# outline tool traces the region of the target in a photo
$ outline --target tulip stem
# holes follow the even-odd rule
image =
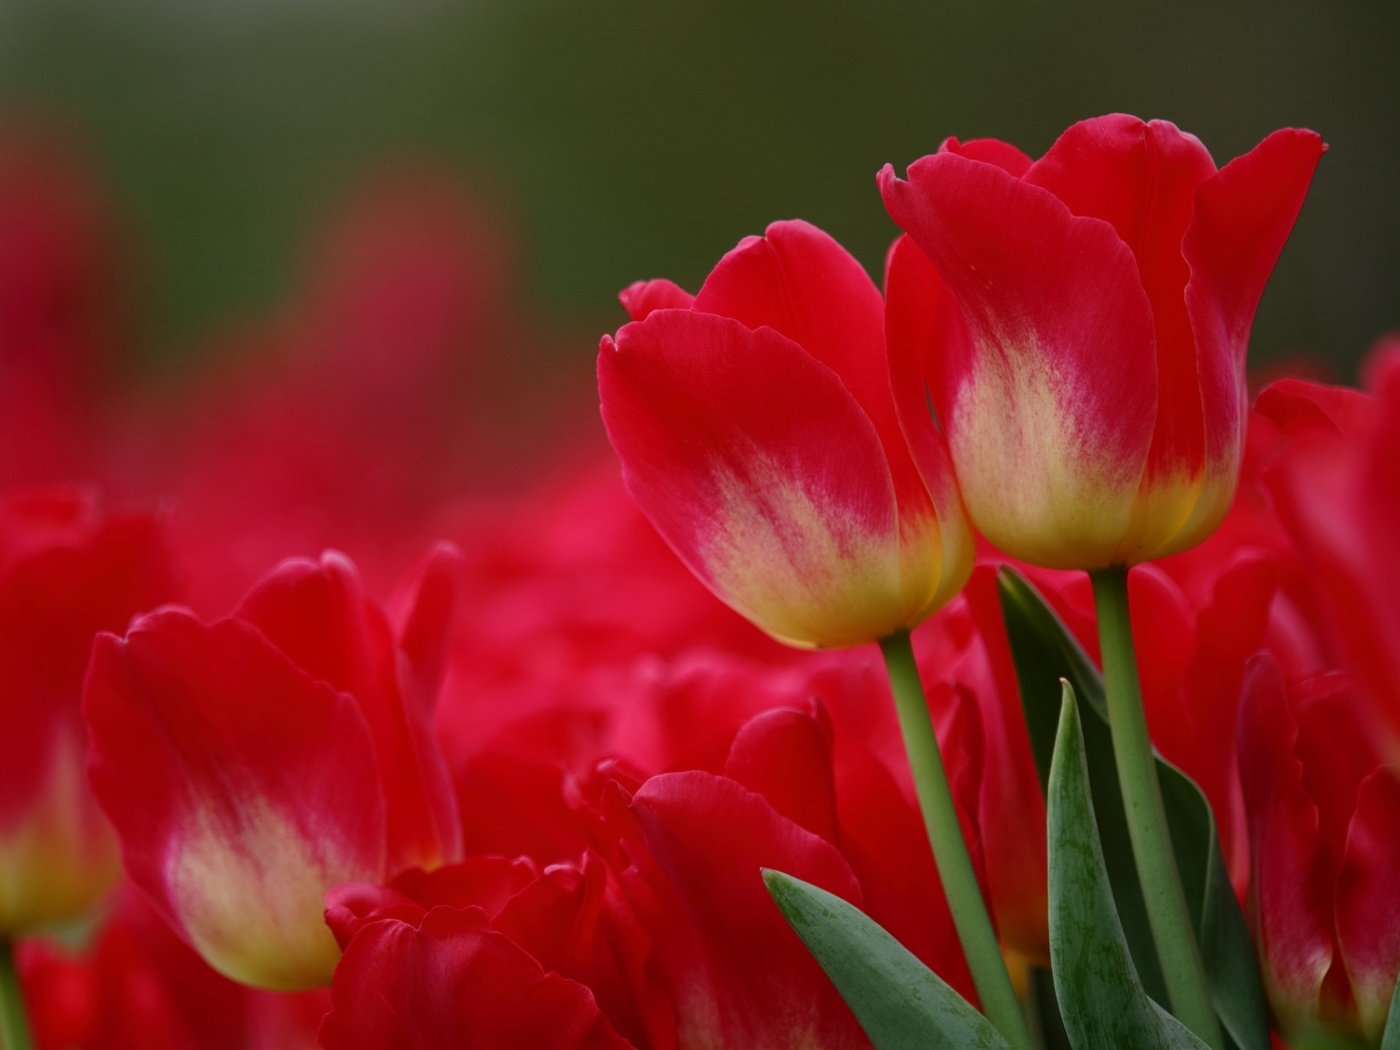
[[[1143,703],[1130,620],[1126,567],[1118,567],[1091,572],[1099,632],[1110,730],[1132,848],[1148,918],[1173,1013],[1199,1037],[1216,1050],[1224,1045],[1218,1020],[1214,1010],[1167,823]]]
[[[32,1044],[15,963],[13,942],[7,937],[0,937],[0,1045],[6,1050],[31,1050]]]
[[[1030,1050],[1032,1043],[964,839],[918,670],[908,631],[900,631],[880,642],[924,822],[943,889],[985,1014],[1015,1050]]]

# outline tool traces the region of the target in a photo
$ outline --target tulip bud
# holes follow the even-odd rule
[[[746,239],[720,261],[693,300],[669,281],[635,285],[622,295],[635,320],[601,343],[598,370],[603,419],[632,497],[679,556],[719,597],[770,634],[798,646],[848,646],[876,640],[919,623],[957,592],[971,568],[972,546],[941,438],[908,443],[895,413],[886,358],[886,325],[914,322],[886,312],[879,292],[856,261],[827,235],[803,222],[771,225],[764,237]]]
[[[904,182],[887,166],[878,177],[887,210],[923,251],[963,314],[961,333],[907,348],[914,358],[893,367],[925,383],[948,440],[958,481],[973,525],[1007,554],[1043,566],[1092,570],[1157,558],[1192,547],[1212,532],[1230,505],[1238,481],[1246,415],[1245,354],[1255,308],[1301,205],[1324,144],[1314,132],[1284,128],[1218,171],[1201,143],[1169,123],[1114,114],[1073,125],[1036,163],[1003,142],[947,140],[937,154],[913,163]],[[925,406],[904,417],[910,431],[935,427]]]

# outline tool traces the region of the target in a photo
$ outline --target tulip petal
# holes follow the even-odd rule
[[[1328,614],[1322,620],[1345,664],[1372,699],[1371,709],[1388,721],[1392,739],[1400,734],[1400,707],[1393,702],[1400,693],[1400,608],[1394,599],[1394,581],[1400,578],[1400,554],[1394,541],[1394,522],[1400,519],[1400,421],[1400,353],[1376,358],[1372,374],[1377,396],[1343,395],[1337,388],[1276,384],[1262,395],[1260,407],[1279,426],[1287,440],[1271,480],[1278,513],[1316,582],[1316,596]]]
[[[973,160],[993,164],[1017,178],[1023,177],[1032,164],[1032,159],[1015,145],[993,138],[981,138],[963,141],[950,136],[941,143],[938,152],[947,152]]]
[[[887,460],[897,502],[905,564],[901,574],[907,591],[905,606],[911,622],[917,622],[955,593],[962,580],[943,578],[944,557],[941,521],[960,534],[961,511],[949,464],[915,463],[895,410],[885,344],[885,312],[880,293],[863,267],[829,235],[804,221],[788,221],[771,224],[763,237],[747,238],[718,263],[695,298],[693,310],[737,319],[752,330],[766,326],[787,337],[836,373],[874,425]],[[921,471],[920,466],[935,466],[934,472]],[[963,556],[949,566],[968,562]]]
[[[438,543],[431,551],[420,568],[410,604],[401,629],[399,647],[405,662],[405,690],[409,704],[430,718],[435,711],[448,663],[454,614],[459,601],[463,563],[462,554],[452,544]]]
[[[993,566],[977,568],[964,593],[977,624],[981,645],[975,645],[968,661],[976,672],[971,679],[980,713],[982,753],[978,825],[981,851],[985,859],[986,879],[999,935],[1003,943],[1042,965],[1048,965],[1049,951],[1046,909],[1048,880],[1045,805],[1022,705]]]
[[[952,467],[940,421],[951,406],[942,401],[949,384],[947,378],[971,368],[972,347],[957,303],[931,261],[907,233],[896,239],[887,255],[885,283],[886,309],[886,335],[893,393],[898,416],[909,446],[921,472],[928,478],[952,478]]]
[[[418,868],[403,872],[386,885],[347,883],[332,887],[326,894],[326,921],[342,948],[346,947],[360,929],[372,922],[392,918],[417,925],[431,907],[480,908],[488,918],[494,918],[510,899],[538,878],[539,872],[534,862],[526,857],[509,858],[498,855],[478,855],[428,873]]]
[[[374,1050],[389,1046],[415,1050],[436,1050],[447,1047],[481,1050],[503,1047],[547,1047],[562,1050],[630,1050],[631,1044],[617,1035],[584,985],[548,972],[505,936],[487,929],[480,910],[437,907],[428,911],[419,925],[390,919],[368,924],[355,935],[335,976],[332,1010],[322,1025],[319,1042],[329,1050]]]
[[[903,787],[886,765],[846,732],[835,735],[833,762],[840,834],[837,841],[860,883],[864,900],[862,909],[968,1000],[976,1003],[976,995],[922,822],[905,769]],[[950,697],[955,706],[943,714],[935,728],[949,766],[950,780],[975,864],[980,863],[980,843],[965,818],[975,806],[979,775],[976,734],[976,713],[965,706],[966,695]]]
[[[1325,146],[1316,132],[1283,128],[1267,137],[1249,153],[1233,160],[1200,185],[1195,196],[1193,218],[1180,247],[1191,272],[1185,291],[1186,309],[1195,338],[1205,430],[1205,481],[1200,499],[1190,519],[1182,527],[1178,549],[1183,549],[1215,527],[1229,507],[1242,453],[1247,404],[1244,369],[1249,333],[1263,288],[1292,229]]]
[[[586,985],[615,1029],[640,1046],[664,1046],[675,1040],[674,1008],[652,969],[652,936],[630,907],[616,875],[597,855],[586,851],[581,865],[555,865],[509,901],[493,925],[530,953],[544,967]]]
[[[736,734],[724,769],[725,775],[764,797],[782,815],[834,845],[838,843],[835,785],[833,777],[830,729],[808,714],[792,709],[772,709],[753,718]]]
[[[695,298],[693,310],[736,319],[752,330],[767,326],[791,340],[834,371],[873,421],[888,452],[904,446],[894,416],[883,343],[883,305],[878,289],[858,262],[830,236],[806,222],[790,221],[771,224],[762,237],[748,237],[718,262]]]
[[[90,499],[62,491],[11,496],[0,502],[0,701],[4,728],[0,735],[0,907],[0,934],[78,917],[97,903],[119,875],[117,844],[87,785],[83,767],[87,741],[80,714],[82,684],[94,635],[103,630],[124,630],[132,615],[171,597],[174,585],[163,530],[156,520],[143,517],[119,518],[101,524]]]
[[[1278,570],[1272,562],[1255,554],[1242,554],[1221,570],[1207,602],[1198,613],[1192,652],[1181,676],[1181,699],[1196,730],[1193,747],[1182,746],[1180,767],[1196,781],[1211,802],[1227,867],[1237,886],[1242,887],[1249,867],[1248,846],[1234,743],[1243,678],[1249,658],[1266,646],[1269,617],[1276,604]],[[1145,635],[1140,650],[1149,644]]]
[[[772,329],[750,330],[735,320],[686,311],[662,310],[602,341],[598,368],[604,423],[622,464],[627,489],[677,554],[717,595],[776,637],[798,644],[835,646],[858,644],[886,636],[900,626],[900,553],[893,486],[875,429],[835,373]]]
[[[1317,165],[1326,148],[1319,135],[1309,130],[1286,128],[1270,134],[1250,152],[1231,161],[1200,186],[1196,195],[1193,219],[1181,247],[1192,272],[1186,299],[1203,358],[1213,355],[1230,359],[1237,366],[1242,364],[1247,347],[1247,336],[1264,286],[1293,227]]]
[[[680,1045],[767,1048],[817,1046],[834,1050],[868,1046],[852,1014],[767,896],[759,868],[788,865],[803,878],[858,904],[861,894],[849,867],[835,848],[775,812],[764,799],[726,778],[691,771],[653,777],[637,792],[631,807],[665,883],[657,888],[674,902],[653,925],[657,938],[657,964],[675,989]]]
[[[929,406],[933,406],[941,419],[949,407],[942,399],[948,385],[946,376],[966,370],[973,349],[961,309],[929,259],[912,239],[904,234],[894,242],[887,257],[885,283],[885,336],[896,414],[908,448],[934,506],[938,508],[943,565],[970,565],[973,561],[973,534],[967,523],[945,435]],[[941,606],[965,583],[965,577],[958,573],[945,580],[932,605]]]
[[[888,211],[927,254],[962,305],[975,347],[964,367],[947,375],[941,402],[949,406],[944,418],[967,509],[975,525],[996,545],[1027,560],[1053,567],[1099,567],[1132,559],[1133,551],[1122,549],[1149,451],[1157,403],[1156,364],[1152,314],[1131,253],[1108,222],[1076,217],[1050,193],[1017,180],[998,167],[945,152],[916,161],[903,182],[887,166],[879,180]]]
[[[1157,346],[1158,412],[1139,511],[1146,549],[1163,549],[1191,515],[1204,464],[1204,422],[1196,346],[1183,295],[1190,274],[1180,246],[1191,220],[1196,189],[1216,171],[1211,157],[1199,140],[1165,121],[1145,122],[1122,113],[1073,124],[1029,171],[1024,179],[1055,194],[1075,215],[1097,217],[1110,223],[1132,251],[1152,309]]]
[[[98,639],[85,690],[85,710],[91,734],[90,776],[99,800],[118,831],[127,872],[212,966],[238,981],[273,988],[309,987],[327,979],[340,953],[322,918],[322,896],[331,885],[348,881],[378,882],[384,875],[385,814],[369,732],[352,699],[301,673],[251,627],[229,619],[206,627],[184,612],[166,610],[140,619],[124,641],[105,634]]]
[[[1260,392],[1255,402],[1255,410],[1264,416],[1290,440],[1316,435],[1324,435],[1334,438],[1347,438],[1357,434],[1372,423],[1375,407],[1374,399],[1358,390],[1293,378],[1284,378],[1274,382]]]
[[[461,851],[461,830],[445,762],[429,738],[425,703],[407,704],[403,692],[399,651],[384,613],[367,598],[355,567],[345,556],[329,551],[318,561],[294,558],[281,564],[246,595],[234,616],[254,626],[296,666],[334,689],[354,697],[370,729],[381,773],[389,830],[389,875],[408,867],[431,867],[457,859]],[[445,633],[450,605],[439,605],[438,634]],[[428,629],[421,619],[416,628],[420,635]]]
[[[1334,872],[1325,855],[1318,809],[1306,792],[1303,766],[1294,753],[1299,730],[1288,709],[1282,675],[1272,659],[1261,654],[1247,668],[1241,702],[1238,739],[1240,772],[1249,824],[1253,878],[1251,909],[1264,980],[1272,1006],[1286,1030],[1320,1016],[1324,985],[1336,955],[1330,904]]]
[[[1362,781],[1356,794],[1343,863],[1336,889],[1337,928],[1340,946],[1350,979],[1363,1032],[1373,1044],[1379,1044],[1400,970],[1400,912],[1395,891],[1400,882],[1400,837],[1395,833],[1400,824],[1400,780],[1395,767],[1381,767]]]
[[[619,293],[619,299],[633,321],[642,321],[655,309],[688,309],[693,302],[695,297],[665,278],[634,282]]]

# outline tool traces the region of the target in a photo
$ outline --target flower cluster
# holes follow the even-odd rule
[[[352,201],[289,306],[191,374],[135,387],[102,380],[125,350],[117,291],[121,253],[99,186],[54,143],[0,140],[0,924],[38,1048],[576,1047],[648,1050],[871,1046],[870,1019],[759,875],[776,870],[854,904],[964,1000],[997,1013],[943,841],[926,836],[929,795],[875,645],[910,638],[955,826],[1015,995],[1043,1002],[1064,958],[1051,907],[1055,846],[1047,834],[1047,747],[1029,711],[1024,640],[1004,612],[1006,565],[1024,574],[1114,690],[1102,581],[1124,571],[1150,741],[1209,801],[1230,901],[1239,901],[1267,1009],[1263,1039],[1381,1041],[1400,964],[1400,549],[1400,343],[1378,344],[1359,390],[1284,378],[1250,398],[1244,357],[1253,314],[1324,148],[1312,132],[1281,130],[1224,167],[1173,125],[1114,115],[1074,125],[1037,161],[1004,142],[952,140],[878,189],[899,228],[880,288],[833,238],[805,222],[779,222],[725,254],[693,296],[667,280],[638,282],[620,295],[631,321],[603,340],[597,364],[606,442],[579,389],[530,382],[530,404],[498,394],[547,358],[550,340],[506,285],[503,237],[455,187],[424,171],[393,174]]]

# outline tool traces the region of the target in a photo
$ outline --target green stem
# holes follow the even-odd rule
[[[15,963],[13,942],[8,937],[0,937],[0,1045],[6,1050],[31,1050],[32,1044]]]
[[[939,875],[984,1013],[1015,1050],[1030,1050],[1031,1040],[997,940],[965,843],[907,631],[900,631],[881,642],[898,716],[922,814]]]
[[[1126,568],[1119,567],[1091,572],[1101,647],[1107,705],[1115,759],[1135,863],[1153,937],[1173,1013],[1199,1037],[1216,1050],[1224,1045],[1218,1020],[1214,1010],[1167,823],[1142,698],[1130,621]]]

